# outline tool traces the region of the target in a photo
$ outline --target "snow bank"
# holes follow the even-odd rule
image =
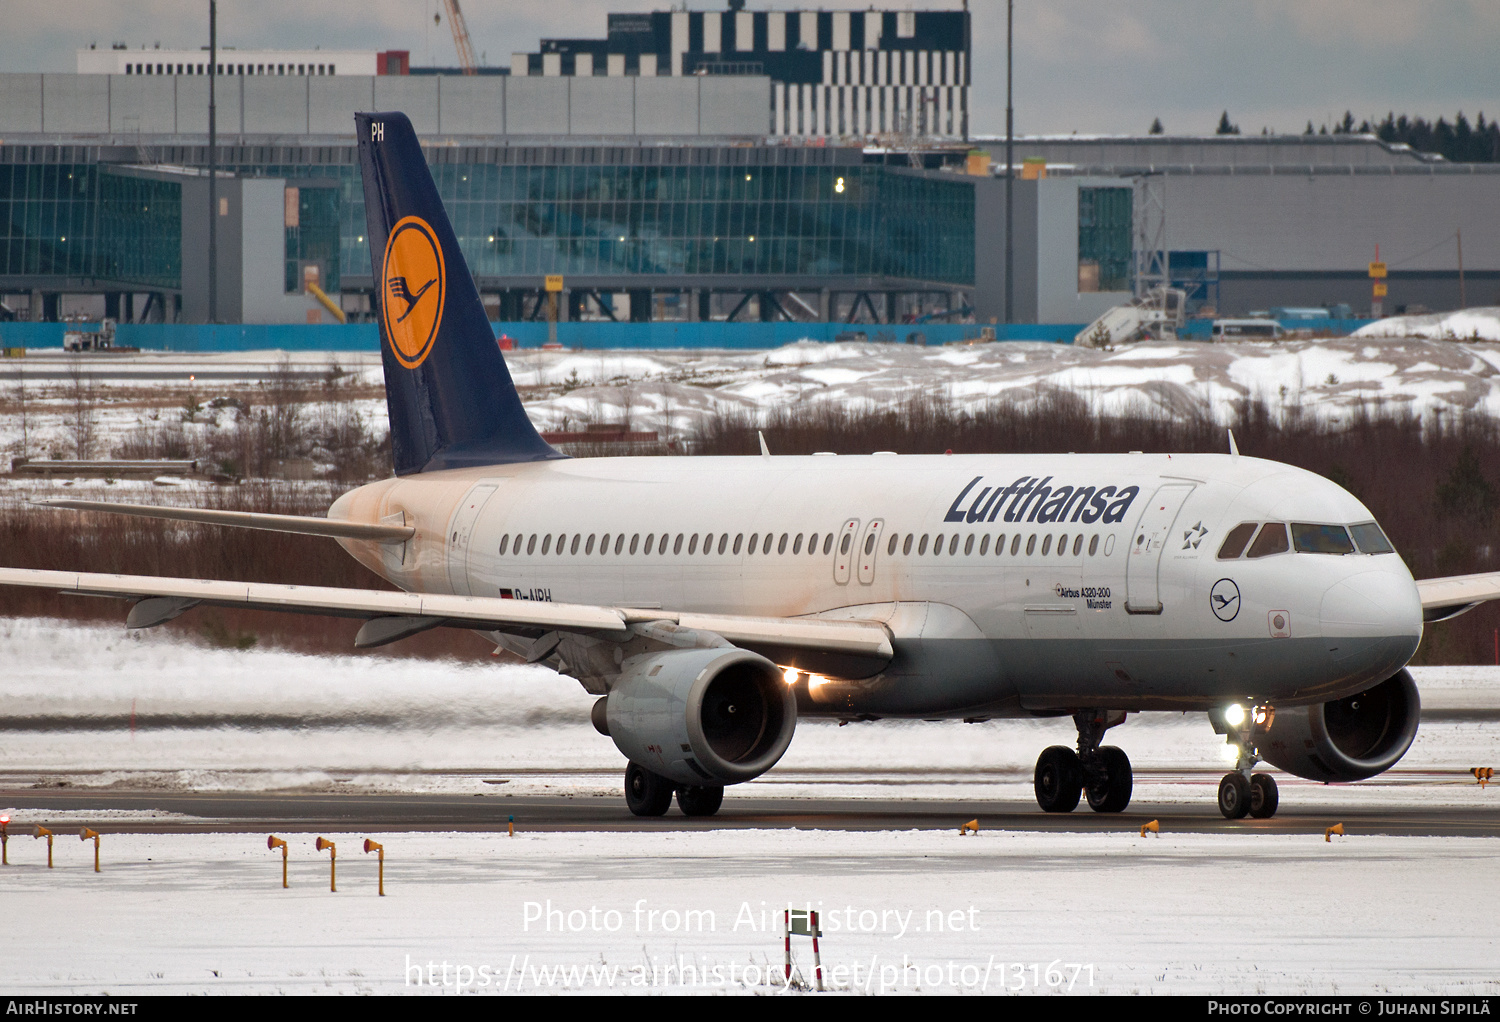
[[[1365,326],[1351,335],[1357,338],[1418,338],[1432,340],[1459,340],[1500,342],[1500,307],[1479,307],[1456,312],[1388,317]]]

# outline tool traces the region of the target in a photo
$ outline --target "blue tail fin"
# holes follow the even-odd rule
[[[374,306],[380,326],[394,466],[397,476],[448,468],[514,463],[564,457],[541,438],[527,416],[503,358],[410,121],[403,113],[355,114],[375,291]]]

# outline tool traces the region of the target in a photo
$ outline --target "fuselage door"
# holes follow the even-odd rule
[[[485,505],[498,488],[496,484],[480,484],[473,487],[465,497],[453,519],[448,536],[448,568],[450,585],[456,595],[472,595],[469,580],[468,554],[471,535],[475,524]]]
[[[883,537],[884,521],[876,519],[868,523],[861,538],[857,552],[858,580],[862,585],[870,585],[874,583],[876,560]]]
[[[1169,484],[1160,487],[1148,503],[1130,540],[1126,571],[1126,611],[1132,614],[1160,614],[1163,608],[1160,599],[1158,576],[1161,557],[1174,522],[1184,502],[1194,487],[1186,484]]]
[[[851,577],[851,566],[858,553],[857,542],[859,535],[860,519],[850,519],[845,522],[834,542],[834,578],[837,585],[847,585]]]

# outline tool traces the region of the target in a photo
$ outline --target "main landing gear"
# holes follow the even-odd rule
[[[1262,819],[1273,817],[1279,805],[1279,792],[1274,776],[1252,770],[1260,760],[1256,738],[1270,728],[1275,709],[1269,706],[1254,706],[1247,712],[1237,704],[1220,714],[1210,716],[1217,732],[1228,734],[1227,742],[1236,748],[1238,753],[1235,768],[1221,779],[1218,791],[1218,807],[1227,820],[1241,819],[1247,816]]]
[[[724,794],[723,786],[677,786],[669,780],[631,761],[625,772],[624,790],[627,806],[634,815],[644,817],[663,816],[670,807],[674,795],[683,814],[690,817],[715,815],[722,805]]]
[[[1127,755],[1119,748],[1099,745],[1106,730],[1124,721],[1126,715],[1124,711],[1088,710],[1073,714],[1079,737],[1077,751],[1061,746],[1048,747],[1039,756],[1034,775],[1034,789],[1038,804],[1045,812],[1072,812],[1085,795],[1091,809],[1097,812],[1121,813],[1129,805],[1133,787],[1132,769]]]

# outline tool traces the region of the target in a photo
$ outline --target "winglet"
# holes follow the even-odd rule
[[[770,452],[762,431],[758,431],[759,444],[760,446],[762,456],[767,458],[771,457],[771,452]]]
[[[1238,457],[1240,453],[1237,446],[1232,430],[1233,429],[1228,429],[1228,435],[1229,451],[1232,456]]]
[[[409,119],[400,112],[355,114],[374,287],[374,303],[380,328],[394,467],[397,475],[451,468],[564,458],[540,437],[528,418],[490,326],[474,282]]]

